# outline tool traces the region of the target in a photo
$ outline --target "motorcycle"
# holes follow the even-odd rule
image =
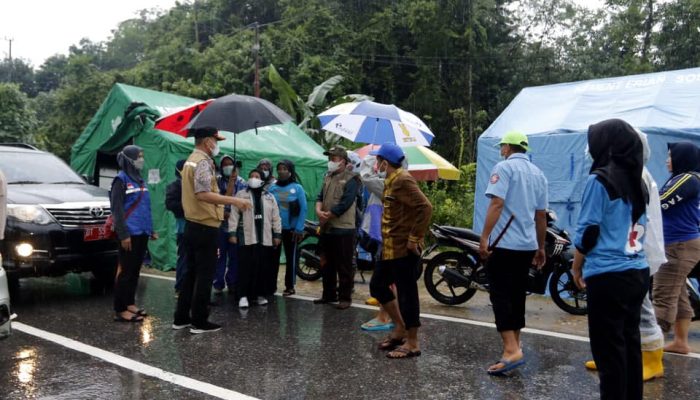
[[[320,230],[318,222],[315,221],[305,220],[303,236],[297,251],[297,266],[296,273],[299,278],[310,281],[314,281],[321,278],[321,257],[319,254],[318,240],[320,236]],[[363,242],[362,238],[358,238],[358,244],[355,250],[355,262],[357,271],[359,272],[362,283],[367,283],[363,272],[374,271],[375,260],[376,248],[370,248],[366,249],[362,246]]]
[[[488,281],[485,266],[479,256],[480,235],[472,230],[457,227],[432,225],[430,231],[435,241],[423,254],[423,261],[425,265],[424,282],[429,293],[435,300],[448,305],[455,305],[464,303],[473,297],[477,290],[488,291]],[[540,271],[533,267],[529,270],[528,291],[532,293],[545,294],[548,285],[551,298],[558,307],[567,312],[576,315],[585,315],[587,311],[586,291],[576,288],[571,270],[573,259],[573,253],[568,233],[555,225],[556,215],[553,211],[547,210],[547,228],[545,249],[547,258],[546,263]],[[426,257],[439,248],[449,248],[450,250],[442,251],[429,259]]]

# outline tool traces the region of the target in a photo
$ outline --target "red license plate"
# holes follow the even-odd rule
[[[84,228],[84,241],[93,241],[102,240],[106,239],[105,229],[104,226],[89,226]]]

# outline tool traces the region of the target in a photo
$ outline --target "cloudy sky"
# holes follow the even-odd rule
[[[165,10],[175,5],[175,0],[14,0],[0,0],[0,58],[6,58],[9,48],[7,37],[12,39],[12,57],[28,60],[36,67],[40,66],[46,58],[58,53],[66,54],[70,45],[75,44],[85,37],[95,41],[100,41],[108,38],[119,22],[136,16],[138,10],[158,7]]]

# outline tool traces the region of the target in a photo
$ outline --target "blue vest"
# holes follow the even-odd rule
[[[126,224],[130,235],[151,235],[153,231],[152,226],[152,219],[150,205],[150,197],[147,186],[142,183],[132,179],[129,175],[121,170],[114,179],[120,179],[124,182],[125,188],[125,193],[124,210],[125,216],[128,211],[137,200],[142,192],[141,199],[136,207],[126,219]],[[144,185],[142,190],[140,185]]]

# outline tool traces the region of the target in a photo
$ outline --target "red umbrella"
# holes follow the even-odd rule
[[[214,99],[210,99],[203,102],[179,111],[162,117],[156,121],[155,128],[161,130],[167,131],[186,137],[187,131],[183,129],[190,121],[210,104]]]

